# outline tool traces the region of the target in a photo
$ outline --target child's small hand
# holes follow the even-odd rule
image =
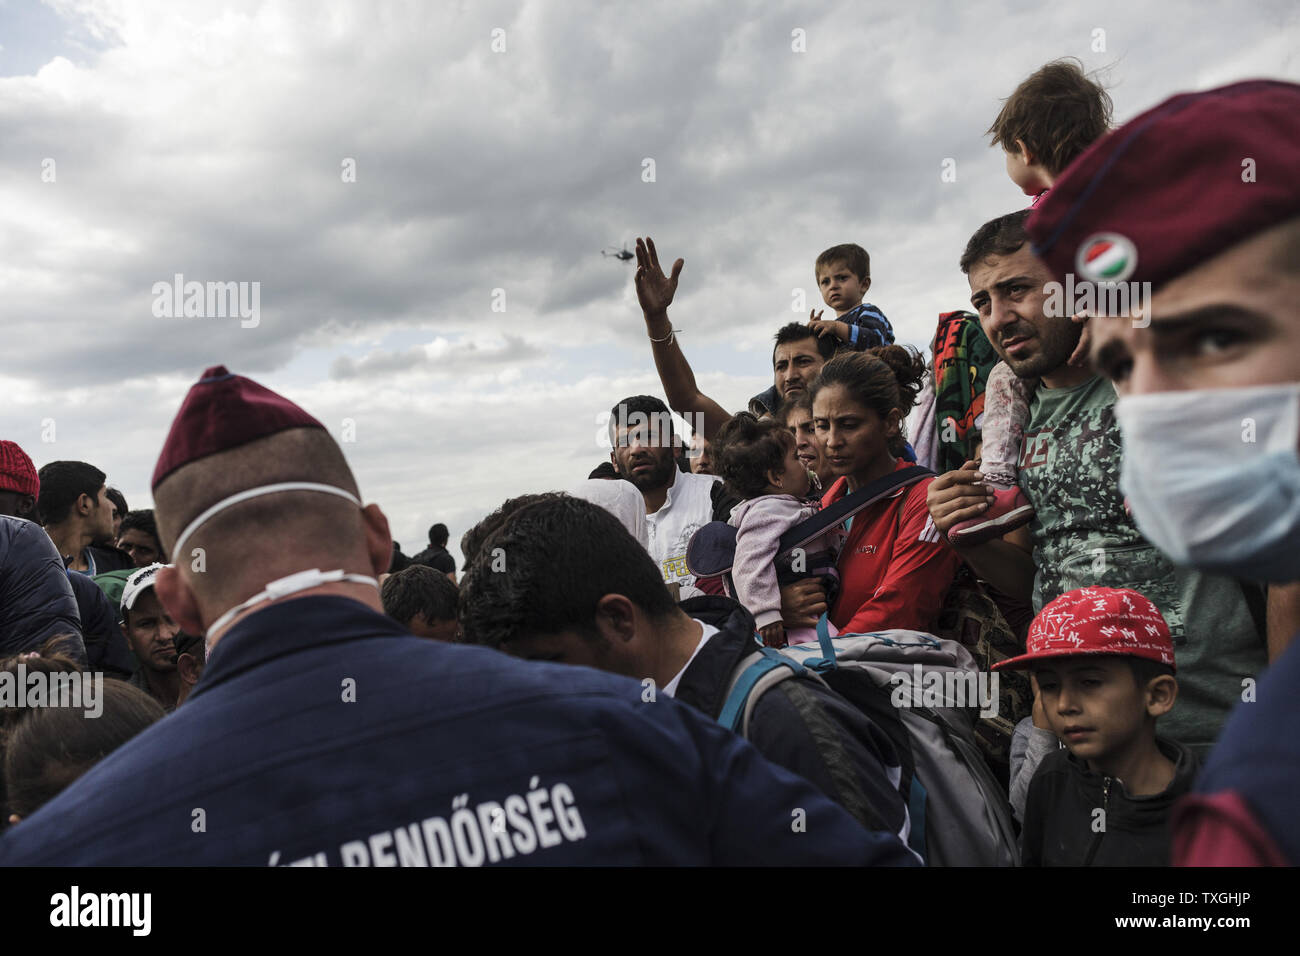
[[[782,622],[778,621],[758,629],[759,633],[763,640],[764,645],[768,647],[777,648],[783,647],[786,643],[785,630]]]
[[[817,336],[831,335],[843,340],[847,340],[848,334],[848,324],[837,320],[810,320],[809,327]]]

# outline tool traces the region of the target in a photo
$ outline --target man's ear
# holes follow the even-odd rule
[[[362,513],[368,553],[373,571],[375,575],[387,572],[393,561],[393,552],[392,539],[387,518],[377,504],[370,504],[363,508]]]
[[[599,600],[596,606],[595,624],[604,639],[617,646],[627,644],[635,638],[637,613],[634,605],[628,598],[619,594],[608,594]]]
[[[1170,712],[1173,708],[1178,692],[1177,680],[1171,675],[1162,675],[1148,682],[1145,693],[1147,713],[1152,717],[1160,717]]]
[[[180,655],[177,660],[177,669],[183,681],[190,685],[196,684],[201,675],[201,671],[195,659],[188,653]]]
[[[869,276],[864,279],[861,284],[861,288],[864,294],[868,291],[871,285],[871,279]]]
[[[79,515],[85,517],[94,511],[98,504],[97,500],[86,494],[82,493],[77,499],[73,510]]]
[[[191,588],[177,569],[172,566],[159,569],[154,579],[154,588],[159,600],[174,622],[187,632],[194,635],[203,635],[206,630],[198,606],[198,602]]]
[[[36,498],[30,495],[24,495],[19,498],[17,505],[17,516],[35,521],[36,519]]]
[[[1022,160],[1025,164],[1031,166],[1036,163],[1036,158],[1027,147],[1022,139],[1015,139],[1015,145]]]

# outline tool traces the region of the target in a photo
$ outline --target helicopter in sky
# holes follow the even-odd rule
[[[625,243],[622,248],[617,250],[612,247],[606,247],[601,253],[603,257],[612,257],[622,261],[632,261],[635,257],[635,253],[627,248]]]

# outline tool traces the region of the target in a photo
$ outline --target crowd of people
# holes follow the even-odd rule
[[[392,541],[383,511],[363,498],[338,444],[308,411],[223,365],[207,369],[185,397],[158,456],[150,510],[131,511],[100,470],[81,461],[34,462],[15,442],[0,441],[0,744],[5,826],[0,863],[334,865],[624,864],[1123,865],[1300,863],[1300,833],[1288,797],[1300,783],[1300,650],[1300,180],[1300,86],[1262,79],[1170,98],[1114,130],[1106,90],[1072,61],[1051,62],[1019,84],[988,130],[1031,205],[981,224],[951,257],[968,282],[970,307],[939,315],[928,355],[899,343],[884,310],[868,302],[870,254],[853,242],[826,248],[811,265],[826,307],[775,331],[771,386],[734,414],[701,392],[669,318],[685,262],[664,269],[653,239],[637,240],[635,286],[662,392],[612,402],[609,459],[569,487],[514,496],[462,536],[460,577],[441,523],[413,558]]]

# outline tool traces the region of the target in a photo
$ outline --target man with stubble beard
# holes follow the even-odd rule
[[[1161,722],[1162,733],[1205,757],[1234,703],[1240,699],[1243,679],[1252,678],[1267,664],[1265,595],[1258,583],[1180,568],[1143,536],[1126,510],[1120,484],[1122,440],[1115,414],[1116,388],[1092,370],[1069,365],[1082,328],[1051,302],[1052,273],[1032,251],[1025,226],[1029,209],[986,222],[972,237],[961,259],[985,335],[1018,378],[1036,379],[1019,459],[1019,484],[1036,511],[1031,523],[980,545],[948,542],[981,578],[1011,597],[1031,600],[1035,614],[1060,595],[1084,586],[1136,589],[1156,605],[1171,629],[1179,674],[1178,708]],[[928,489],[928,505],[935,527],[945,536],[955,523],[983,513],[992,495],[974,461],[938,477]]]
[[[726,494],[719,477],[679,471],[676,464],[679,443],[668,407],[660,399],[640,394],[618,402],[611,411],[609,430],[612,447],[611,459],[620,477],[632,483],[641,493],[645,501],[649,551],[666,582],[696,587],[696,581],[686,565],[686,550],[692,534],[711,520],[726,520],[737,500]]]

